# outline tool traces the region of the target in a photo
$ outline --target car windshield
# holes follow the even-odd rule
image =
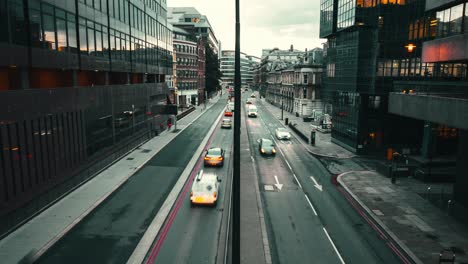
[[[262,142],[262,146],[266,147],[270,147],[274,146],[272,141],[268,139],[264,139]]]
[[[221,149],[217,148],[213,149],[209,149],[207,153],[207,155],[212,156],[220,156],[222,152]]]

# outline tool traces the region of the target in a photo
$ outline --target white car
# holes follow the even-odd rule
[[[289,140],[291,137],[291,135],[289,131],[285,128],[277,128],[275,132],[277,138],[281,140]]]
[[[233,113],[234,111],[234,107],[235,109],[234,104],[234,102],[230,102],[228,103],[228,107]]]
[[[221,128],[230,128],[232,127],[232,123],[231,119],[227,118],[226,118],[224,119],[223,119],[221,124]]]
[[[216,174],[212,173],[206,173],[202,170],[200,170],[195,179],[193,183],[192,188],[190,194],[190,200],[191,206],[197,205],[211,205],[216,206],[217,202],[219,187],[219,183],[221,180]]]
[[[256,117],[258,116],[257,107],[254,105],[249,105],[248,108],[248,117]]]

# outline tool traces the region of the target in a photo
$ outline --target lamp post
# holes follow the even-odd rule
[[[240,88],[241,84],[240,65],[240,17],[239,0],[235,0],[235,8],[236,18],[235,29],[236,33],[235,40],[235,64],[234,93],[235,97],[234,104],[235,111],[234,120],[234,151],[233,174],[233,188],[232,192],[233,208],[233,226],[232,235],[233,233],[232,242],[232,264],[240,264],[240,131],[241,109],[241,93]]]

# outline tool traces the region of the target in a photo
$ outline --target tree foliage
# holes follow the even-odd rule
[[[206,58],[205,63],[205,71],[206,69],[205,76],[205,80],[206,90],[209,94],[218,90],[221,89],[220,82],[220,81],[222,74],[220,70],[219,62],[218,60],[218,56],[207,42],[205,45],[205,54]]]

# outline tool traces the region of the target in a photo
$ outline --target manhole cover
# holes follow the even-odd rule
[[[377,201],[379,202],[384,200],[383,199],[379,197],[377,197],[372,200]]]
[[[134,158],[130,157],[125,160],[134,160]]]
[[[274,189],[273,185],[265,185],[264,187],[265,191],[274,191]]]
[[[143,153],[148,153],[152,150],[148,149],[144,149],[140,152]]]

